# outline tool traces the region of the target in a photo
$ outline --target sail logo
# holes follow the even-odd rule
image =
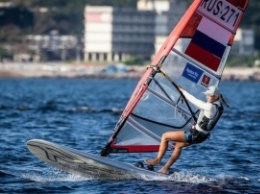
[[[199,83],[198,82],[200,79],[203,73],[204,72],[200,69],[188,63],[187,63],[185,68],[182,74],[182,76],[186,78],[195,83]]]
[[[201,82],[201,84],[206,87],[209,85],[211,78],[209,76],[205,75],[204,74]]]

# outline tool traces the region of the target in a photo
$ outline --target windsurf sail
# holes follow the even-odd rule
[[[236,31],[241,21],[247,6],[249,0],[194,0],[180,21],[173,30],[156,55],[137,85],[118,122],[115,127],[114,132],[106,145],[100,152],[101,156],[105,156],[111,153],[146,152],[158,152],[161,136],[165,132],[183,129],[188,131],[196,120],[199,110],[193,105],[188,102],[176,86],[180,86],[193,95],[200,99],[205,100],[203,93],[209,86],[218,86],[233,42]],[[173,144],[170,144],[169,149],[174,148]]]

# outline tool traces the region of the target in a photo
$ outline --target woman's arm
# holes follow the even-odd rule
[[[192,95],[183,89],[184,88],[178,87],[181,92],[182,92],[186,99],[192,103],[193,104],[200,109],[207,110],[209,110],[211,108],[209,103],[203,101],[196,98]]]

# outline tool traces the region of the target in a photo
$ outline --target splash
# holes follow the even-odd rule
[[[89,180],[89,177],[88,179],[81,176],[80,175],[68,174],[67,175],[63,174],[62,176],[60,175],[54,174],[50,174],[46,175],[38,173],[22,173],[21,176],[23,178],[31,180],[35,182],[69,182],[75,182]]]
[[[147,176],[140,174],[139,173],[139,178],[144,180],[147,181],[171,181],[185,183],[202,184],[206,184],[215,182],[215,179],[210,178],[205,176],[194,174],[190,172],[174,172],[174,173],[168,176],[169,177],[161,176],[159,173],[158,176]]]
[[[92,180],[91,178],[83,177],[77,174],[71,174],[54,168],[50,167],[46,168],[42,168],[37,170],[20,170],[9,172],[11,171],[2,171],[6,174],[11,175],[25,179],[35,182],[77,182],[81,181]]]

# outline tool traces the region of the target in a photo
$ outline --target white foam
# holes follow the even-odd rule
[[[20,177],[24,178],[37,182],[74,182],[90,180],[93,178],[87,178],[80,175],[74,174],[66,173],[62,171],[54,169],[50,170],[51,169],[47,169],[40,172],[34,171],[21,172]]]
[[[168,181],[181,182],[188,183],[199,184],[203,183],[205,184],[214,182],[215,180],[211,178],[209,178],[205,176],[198,175],[188,172],[174,172],[173,174],[168,176],[168,177],[163,176],[159,174],[156,176],[149,176],[141,174],[139,174],[137,178],[147,181]]]

